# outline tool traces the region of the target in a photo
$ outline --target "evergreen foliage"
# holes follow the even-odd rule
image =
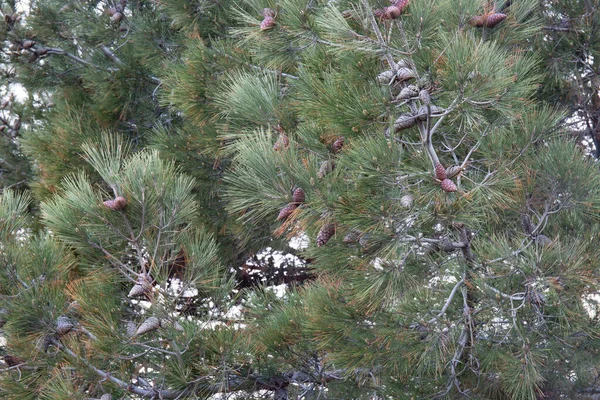
[[[0,397],[9,399],[182,398],[366,399],[409,398],[538,399],[584,398],[598,393],[600,285],[596,245],[600,228],[600,175],[592,153],[598,151],[597,15],[592,2],[445,0],[306,0],[16,1],[1,2],[5,104],[0,107],[3,146],[0,150],[0,349],[5,365],[0,374]],[[19,84],[26,92],[26,99],[8,96]]]

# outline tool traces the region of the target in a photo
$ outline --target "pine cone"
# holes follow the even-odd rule
[[[521,217],[521,225],[524,232],[527,236],[529,236],[533,233],[534,227],[528,214],[522,214]]]
[[[103,204],[107,207],[112,210],[117,210],[117,211],[125,209],[127,202],[125,198],[121,196],[117,196],[114,200],[108,200],[103,202]]]
[[[396,98],[398,100],[406,100],[414,97],[418,95],[419,93],[415,85],[410,85],[402,89]]]
[[[74,325],[70,319],[68,317],[64,316],[60,316],[57,320],[56,333],[61,336],[65,335],[71,331],[73,329]]]
[[[334,153],[338,153],[342,150],[344,143],[345,138],[343,136],[339,136],[334,142],[332,146],[332,149]]]
[[[276,220],[279,221],[287,219],[298,206],[297,204],[293,203],[289,203],[289,204],[282,208],[280,211]]]
[[[36,43],[35,41],[31,40],[25,40],[22,45],[24,49],[29,49],[35,45]]]
[[[386,19],[395,19],[399,18],[402,12],[402,10],[398,7],[394,5],[392,5],[384,8],[383,18]]]
[[[276,25],[275,19],[273,17],[269,16],[265,16],[263,20],[260,25],[260,30],[264,31],[272,28]]]
[[[135,333],[136,337],[144,334],[155,330],[159,328],[161,324],[159,319],[155,317],[150,317],[144,321],[138,328]]]
[[[453,181],[452,181],[449,179],[445,179],[441,182],[441,186],[444,191],[449,192],[456,192],[457,190],[457,188]]]
[[[139,284],[135,284],[129,292],[127,296],[131,298],[143,296],[148,292],[148,289],[143,285]]]
[[[275,151],[283,150],[288,148],[290,143],[289,138],[285,133],[281,132],[278,137],[277,141],[273,147]]]
[[[298,187],[294,190],[292,197],[292,201],[299,204],[302,203],[304,203],[305,199],[305,192],[302,188]]]
[[[7,365],[10,367],[16,366],[24,363],[24,361],[22,358],[6,354],[3,358]]]
[[[412,69],[408,68],[399,68],[396,74],[397,79],[401,82],[403,82],[412,79],[416,77],[415,73]]]
[[[500,13],[494,13],[490,15],[489,15],[484,22],[484,25],[490,28],[492,28],[499,24],[501,22],[507,18],[506,14]]]
[[[135,323],[132,321],[127,321],[126,326],[126,333],[128,337],[132,337],[135,336],[137,328]]]
[[[405,59],[401,59],[397,61],[396,65],[396,69],[405,68],[410,68],[410,64],[409,60]]]
[[[435,165],[435,172],[436,178],[442,181],[446,179],[447,179],[447,174],[446,170],[441,163],[439,163]]]
[[[417,119],[413,116],[409,114],[403,114],[398,117],[398,118],[394,123],[394,132],[398,132],[402,130],[407,129],[416,125],[416,121]]]
[[[543,246],[547,246],[551,244],[552,242],[552,240],[545,235],[541,234],[538,234],[535,238],[535,243]]]
[[[431,98],[430,94],[426,89],[422,89],[419,93],[419,97],[422,102],[426,105],[431,104]]]
[[[447,238],[444,238],[440,240],[439,244],[440,250],[444,251],[445,252],[453,252],[455,249],[455,247],[453,246],[451,241]]]
[[[457,165],[452,165],[454,166],[451,166],[446,169],[446,174],[448,179],[451,179],[457,176],[462,172],[462,168],[461,167]]]
[[[123,13],[117,11],[110,17],[111,21],[119,23],[123,18],[124,17]]]
[[[408,208],[412,207],[414,200],[414,196],[411,194],[405,194],[407,195],[403,195],[400,199],[400,202],[402,206]]]
[[[423,106],[419,108],[417,115],[418,119],[422,121],[426,121],[427,119],[428,113],[432,118],[436,117],[440,117],[442,113],[443,115],[444,109],[434,105],[429,105],[429,111],[427,106]]]
[[[318,233],[317,238],[317,246],[321,247],[327,243],[335,233],[335,225],[332,223],[326,223],[320,230]]]
[[[319,170],[317,174],[318,178],[321,179],[326,175],[331,172],[332,172],[335,166],[335,164],[330,160],[326,160],[321,163]]]
[[[395,76],[393,71],[392,70],[388,70],[381,73],[377,76],[377,81],[382,84],[389,84]]]
[[[360,231],[356,230],[351,230],[348,234],[347,233],[343,239],[344,244],[345,243],[354,243],[358,241],[360,237]]]
[[[392,4],[401,10],[400,11],[402,13],[409,4],[410,0],[391,0]]]
[[[274,10],[270,8],[264,8],[262,12],[262,14],[264,17],[268,17],[275,18],[276,14],[275,10]]]

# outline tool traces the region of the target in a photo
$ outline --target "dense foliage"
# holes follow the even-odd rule
[[[0,397],[10,399],[169,398],[380,399],[429,398],[530,399],[585,398],[599,392],[600,258],[595,248],[600,230],[600,176],[596,162],[600,127],[598,92],[598,4],[592,1],[368,0],[118,0],[12,0],[1,2],[3,28],[0,178],[0,319],[4,367],[0,374]]]

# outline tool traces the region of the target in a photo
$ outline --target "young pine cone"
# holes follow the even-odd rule
[[[127,204],[127,202],[125,198],[121,196],[117,196],[114,200],[108,200],[103,202],[104,205],[108,208],[112,210],[124,210]]]
[[[317,236],[317,246],[320,247],[326,244],[331,238],[335,233],[335,225],[332,223],[327,223],[322,227]]]
[[[73,323],[68,317],[64,316],[60,316],[57,320],[56,333],[61,336],[66,334],[70,332],[74,327]]]
[[[305,199],[305,192],[302,188],[298,187],[293,191],[292,200],[295,203],[304,203]]]
[[[334,153],[338,153],[342,150],[344,143],[345,138],[343,136],[339,136],[334,142],[332,146],[332,149]]]
[[[281,209],[276,220],[279,221],[287,219],[298,206],[298,204],[294,203],[290,203]]]
[[[457,187],[453,181],[449,179],[444,179],[443,181],[442,179],[441,185],[442,189],[446,192],[455,192],[457,191]]]

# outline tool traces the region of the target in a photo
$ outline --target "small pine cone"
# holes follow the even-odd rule
[[[490,28],[494,27],[507,18],[506,14],[500,13],[493,13],[486,18],[484,22],[484,25]]]
[[[144,321],[138,328],[135,333],[136,336],[139,336],[157,329],[160,327],[161,323],[159,319],[155,317],[150,317]]]
[[[330,160],[326,160],[321,163],[319,170],[317,174],[318,178],[321,179],[326,175],[331,172],[332,172],[335,166],[335,164]]]
[[[127,321],[126,326],[126,333],[128,337],[132,337],[135,336],[137,328],[135,323],[132,321]]]
[[[35,45],[36,43],[35,41],[31,40],[25,40],[22,45],[24,49],[29,49]]]
[[[4,131],[7,127],[6,125],[0,125],[0,132]]]
[[[408,68],[399,68],[396,74],[397,79],[401,82],[406,81],[412,79],[416,77],[415,73],[412,69]]]
[[[32,63],[36,61],[39,57],[39,55],[35,52],[33,53],[31,53],[27,60],[28,63]]]
[[[407,129],[416,125],[416,121],[417,119],[413,116],[409,114],[403,114],[398,117],[394,123],[394,132],[398,132],[402,130]]]
[[[260,25],[260,30],[265,31],[263,30],[268,30],[272,28],[276,25],[275,19],[274,18],[269,16],[265,16],[263,20]]]
[[[264,17],[268,17],[275,18],[276,14],[275,10],[274,10],[270,8],[264,8],[262,12],[262,14]]]
[[[289,138],[285,133],[281,132],[278,137],[277,141],[273,147],[275,151],[283,150],[288,148],[290,143]]]
[[[388,70],[381,73],[377,76],[377,81],[382,84],[389,84],[395,76],[393,71],[392,70]]]
[[[317,238],[317,246],[320,247],[325,245],[331,238],[335,233],[335,225],[332,223],[326,223],[320,230],[318,233]]]
[[[100,398],[100,400],[112,400],[112,395],[108,393],[103,394]]]
[[[407,195],[403,195],[400,199],[400,202],[402,206],[408,208],[412,207],[414,200],[414,196],[411,194],[405,194]]]
[[[108,15],[112,17],[116,12],[117,14],[117,9],[114,7],[110,7],[108,10]]]
[[[451,166],[446,169],[446,174],[448,179],[451,179],[457,176],[462,172],[462,168],[461,167],[457,165],[452,165],[454,166]]]
[[[293,191],[292,200],[295,203],[304,203],[305,199],[305,192],[302,188],[298,187]]]
[[[43,337],[39,339],[36,343],[36,348],[38,351],[42,351],[47,352],[47,351],[52,343],[53,339],[51,335],[44,335]]]
[[[527,298],[531,304],[533,304],[539,306],[543,306],[546,302],[546,298],[544,294],[538,291],[534,288],[532,287],[528,287],[527,290]]]
[[[59,335],[65,335],[71,331],[74,327],[74,325],[70,319],[68,317],[64,316],[60,316],[57,320],[56,333]]]
[[[114,200],[108,200],[103,202],[103,204],[107,207],[112,210],[116,210],[117,211],[125,209],[127,202],[125,198],[121,196],[117,196]]]
[[[129,292],[127,296],[131,298],[138,297],[145,295],[147,292],[147,288],[143,285],[139,284],[135,284]]]
[[[11,367],[25,363],[24,362],[24,360],[22,358],[10,355],[6,354],[8,355],[4,355],[3,359],[9,367]]]
[[[432,118],[436,117],[440,117],[442,113],[443,115],[444,109],[434,105],[429,105],[429,111],[427,106],[423,106],[419,108],[417,115],[418,119],[422,121],[426,121],[427,119],[428,113]]]
[[[457,190],[457,188],[453,181],[452,181],[449,179],[445,179],[441,182],[441,186],[444,191],[449,192],[456,192]]]
[[[431,104],[431,98],[430,94],[426,89],[422,89],[419,93],[419,97],[422,102],[426,105]]]
[[[276,220],[279,221],[287,219],[298,206],[297,204],[293,203],[289,203],[289,204],[282,208],[280,211]]]
[[[372,236],[368,234],[363,234],[359,239],[359,243],[361,247],[365,250],[368,250],[371,245],[373,244],[371,238],[372,240]]]
[[[334,142],[332,146],[332,149],[334,153],[337,153],[341,151],[343,147],[345,138],[342,136],[340,137],[338,137]]]
[[[402,89],[396,98],[398,100],[406,100],[414,97],[417,96],[418,92],[413,84],[408,86]]]
[[[402,10],[396,6],[392,5],[384,8],[384,12],[382,18],[387,19],[395,19],[399,18],[402,12]]]
[[[441,163],[439,163],[435,165],[435,172],[436,178],[442,181],[446,179],[447,179],[447,174],[446,170]]]
[[[447,238],[442,238],[444,239],[440,240],[439,245],[440,250],[444,251],[445,252],[453,252],[455,249],[455,247],[453,246],[451,241]]]
[[[528,236],[529,236],[533,233],[534,227],[528,214],[522,214],[521,217],[521,225],[524,233]]]
[[[551,244],[552,242],[552,240],[548,237],[547,236],[542,234],[538,234],[535,238],[535,243],[543,246],[547,246]]]
[[[360,232],[356,230],[352,230],[348,234],[347,233],[343,239],[343,242],[348,244],[350,243],[354,243],[358,241],[360,237]]]
[[[410,62],[406,59],[401,59],[397,61],[396,65],[396,69],[405,68],[410,68]]]
[[[409,4],[410,0],[391,0],[392,4],[401,10],[400,11],[402,13]]]
[[[124,17],[123,13],[117,11],[110,17],[111,21],[119,23],[123,18]]]

